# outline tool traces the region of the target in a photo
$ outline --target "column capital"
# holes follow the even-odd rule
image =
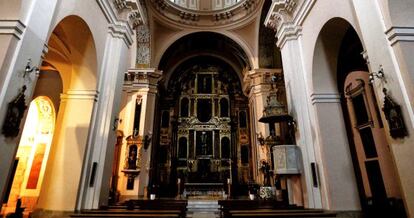
[[[145,5],[141,4],[138,0],[96,0],[101,8],[103,13],[107,19],[109,23],[109,33],[113,36],[117,38],[121,38],[124,40],[128,47],[132,45],[134,33],[133,29],[139,25],[147,23],[147,14],[146,10]]]
[[[123,87],[125,91],[130,92],[138,91],[140,89],[147,88],[151,90],[152,89],[156,92],[158,84],[158,83],[162,78],[162,71],[158,70],[154,68],[134,68],[136,69],[131,69],[126,72],[125,74]]]
[[[243,80],[243,89],[244,93],[248,96],[249,94],[253,93],[252,91],[255,87],[262,86],[269,86],[267,89],[259,89],[262,90],[268,90],[270,89],[270,84],[269,82],[272,76],[276,74],[282,74],[282,69],[269,69],[262,68],[258,69],[255,69],[247,72],[244,77]]]
[[[272,4],[264,22],[265,26],[272,29],[276,32],[275,36],[278,40],[276,44],[281,49],[287,41],[297,39],[301,35],[303,22],[311,10],[316,1],[317,0],[307,0],[303,1],[293,0],[273,0]]]

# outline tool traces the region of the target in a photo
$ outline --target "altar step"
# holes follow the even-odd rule
[[[217,200],[188,200],[187,209],[187,217],[190,218],[216,218],[220,217],[220,205],[219,205]]]

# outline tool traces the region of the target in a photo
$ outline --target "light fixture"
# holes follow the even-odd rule
[[[112,129],[114,131],[118,129],[118,126],[121,122],[122,124],[122,119],[121,119],[117,117],[116,116],[113,122]]]
[[[374,83],[375,78],[377,78],[384,81],[386,83],[384,71],[382,67],[382,65],[380,65],[380,68],[378,72],[375,72],[369,73],[369,83],[372,84]]]
[[[144,136],[143,141],[144,149],[147,150],[151,142],[152,138],[152,134],[150,131],[148,134]]]
[[[31,59],[29,58],[27,63],[25,69],[23,76],[24,77],[26,77],[26,75],[32,73],[34,71],[37,73],[35,74],[39,74],[39,70],[40,71],[38,67],[33,66],[32,68],[31,65]]]

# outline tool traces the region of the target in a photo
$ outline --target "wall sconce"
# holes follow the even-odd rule
[[[148,134],[144,136],[143,141],[144,149],[147,150],[151,142],[152,138],[152,134],[150,131]]]
[[[258,140],[261,146],[265,145],[265,139],[262,134],[261,131],[260,133],[256,133],[257,137]]]
[[[117,130],[119,124],[122,123],[122,119],[121,119],[117,117],[116,116],[113,122],[112,129],[113,131]]]
[[[34,71],[37,73],[35,74],[39,74],[39,70],[40,71],[38,67],[33,66],[32,68],[31,65],[31,59],[29,58],[26,66],[25,69],[23,76],[23,78],[27,76],[25,75],[32,73]]]
[[[378,72],[375,72],[369,73],[369,83],[372,84],[374,83],[374,79],[377,78],[384,81],[386,83],[384,71],[382,67],[382,65],[380,65],[380,68]]]
[[[293,119],[292,119],[288,121],[287,124],[288,126],[294,130],[296,130],[297,125],[295,120]]]

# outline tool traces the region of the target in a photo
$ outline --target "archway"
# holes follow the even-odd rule
[[[346,21],[340,18],[334,18],[327,22],[320,33],[315,46],[312,78],[314,92],[312,99],[317,118],[322,167],[322,189],[326,198],[324,203],[327,208],[335,210],[357,210],[361,207],[369,216],[372,209],[375,205],[376,211],[388,211],[383,208],[396,202],[388,203],[389,198],[399,198],[399,188],[388,181],[395,178],[393,162],[388,150],[383,148],[387,145],[379,114],[379,109],[376,103],[375,93],[369,81],[368,67],[362,56],[363,46],[354,28]],[[398,213],[394,209],[393,214]]]
[[[159,186],[159,193],[169,197],[177,195],[177,179],[189,187],[181,187],[180,192],[190,195],[196,193],[203,194],[224,192],[224,186],[231,178],[233,187],[238,190],[247,190],[247,182],[252,179],[251,163],[244,157],[242,164],[241,149],[244,148],[245,152],[251,152],[249,130],[249,125],[238,126],[239,114],[244,115],[243,120],[248,113],[248,101],[242,91],[242,81],[244,70],[250,68],[249,59],[242,49],[237,43],[223,35],[211,32],[199,32],[184,36],[172,44],[165,52],[160,62],[159,69],[164,71],[164,80],[161,86],[158,122],[160,135],[156,137],[156,141],[152,151],[153,157],[151,165],[154,171],[150,178],[153,185]],[[207,179],[216,186],[207,188],[200,192],[195,191],[196,187],[190,187],[193,184],[201,184]],[[163,126],[164,114],[170,115],[171,126]],[[169,151],[167,158],[162,158],[165,150]],[[241,191],[237,194],[246,194]],[[193,192],[185,192],[193,189]],[[210,192],[205,191],[210,188]]]
[[[46,55],[42,64],[42,69],[48,69],[58,73],[61,79],[62,86],[60,90],[55,90],[53,94],[59,96],[58,110],[56,123],[56,127],[49,158],[46,167],[44,179],[37,205],[37,213],[44,210],[51,211],[74,211],[77,200],[80,180],[86,148],[87,140],[91,123],[92,112],[97,93],[97,58],[95,44],[92,34],[87,24],[79,16],[68,16],[58,23],[51,33],[48,42],[49,51]],[[44,83],[41,87],[47,87]],[[49,83],[53,84],[54,80]]]
[[[56,116],[54,104],[52,103],[51,99],[45,96],[38,96],[30,104],[22,134],[19,144],[14,164],[13,179],[9,186],[8,193],[5,197],[5,202],[7,202],[4,212],[7,214],[15,211],[15,206],[18,200],[20,200],[26,209],[25,213],[31,212],[35,206],[40,193],[40,189],[44,178],[46,163],[48,159],[54,133],[55,129],[55,122]]]

